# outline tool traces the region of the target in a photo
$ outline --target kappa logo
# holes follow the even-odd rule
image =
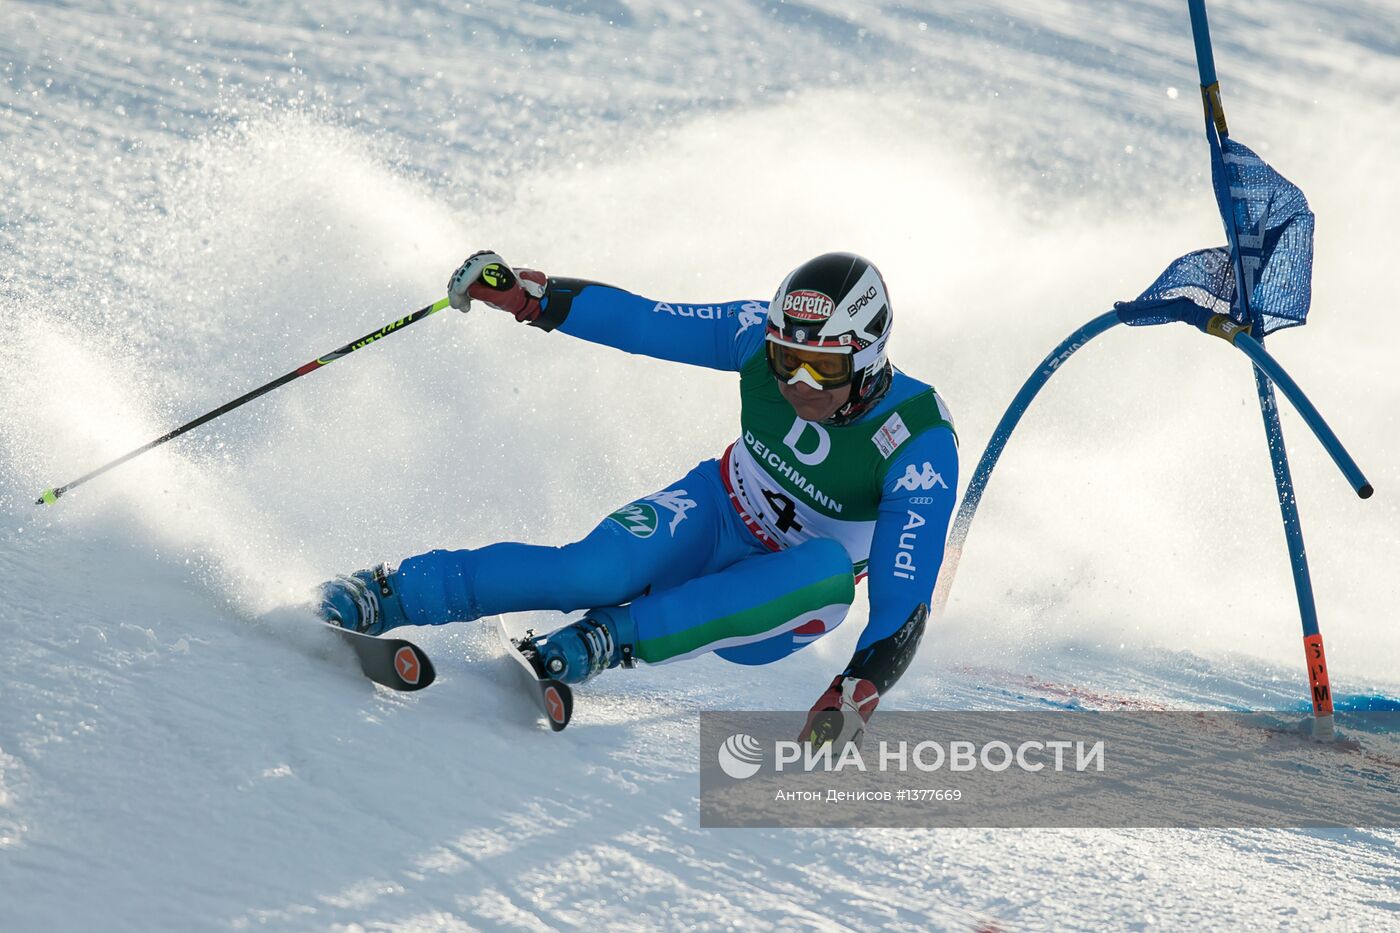
[[[946,483],[939,473],[935,471],[930,463],[926,462],[922,465],[922,471],[918,470],[911,464],[907,466],[905,474],[896,482],[896,487],[910,491],[929,490],[935,487],[948,488]]]
[[[404,646],[397,651],[394,657],[394,667],[400,678],[409,685],[415,685],[419,682],[421,675],[421,668],[417,656],[410,647]]]
[[[655,507],[645,502],[636,502],[624,507],[609,515],[608,519],[616,523],[635,537],[642,539],[650,538],[655,532],[659,523],[658,514]]]
[[[766,319],[766,309],[760,304],[753,302],[746,302],[739,311],[739,333],[742,333],[752,326],[763,323]]]
[[[673,518],[669,526],[670,535],[674,537],[677,527],[686,517],[687,512],[696,507],[697,503],[693,499],[685,498],[687,494],[686,490],[675,489],[661,492],[645,497],[649,501],[654,502],[672,512]]]
[[[782,310],[785,316],[802,321],[823,321],[829,318],[834,310],[834,300],[828,296],[816,291],[799,289],[786,294],[783,299]]]

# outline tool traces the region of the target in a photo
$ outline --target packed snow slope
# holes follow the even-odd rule
[[[856,249],[881,264],[896,306],[895,362],[938,386],[957,415],[967,472],[1020,380],[1073,327],[1144,288],[1173,256],[1223,241],[1210,193],[1185,4],[1168,0],[1124,2],[670,3],[37,2],[0,3],[0,930],[431,929],[661,926],[952,929],[1393,927],[1400,901],[1396,831],[700,831],[695,800],[697,710],[806,708],[848,656],[865,612],[802,654],[755,673],[711,659],[608,676],[580,691],[575,725],[552,736],[515,695],[484,624],[413,633],[437,661],[439,683],[411,697],[374,689],[294,606],[327,576],[436,547],[471,547],[502,539],[560,543],[723,449],[738,428],[735,382],[524,329],[490,310],[441,314],[97,480],[48,509],[33,498],[205,410],[440,296],[455,262],[482,246],[556,274],[593,277],[672,301],[767,297],[787,269],[819,250]],[[1251,376],[1240,355],[1183,327],[1113,333],[1079,354],[1039,400],[1001,463],[968,544],[951,601],[887,708],[1149,705],[1302,710],[1299,625]],[[1369,473],[1378,495],[1359,503],[1286,405],[1283,412],[1335,688],[1343,697],[1400,694],[1400,544],[1394,265],[1400,209],[1400,6],[1393,0],[1221,0],[1210,7],[1231,130],[1305,190],[1319,218],[1313,321],[1270,342]]]

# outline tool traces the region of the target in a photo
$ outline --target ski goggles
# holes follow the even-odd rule
[[[839,388],[851,384],[854,375],[853,358],[850,353],[820,351],[796,348],[770,341],[766,345],[768,366],[773,375],[781,382],[791,385],[803,383],[822,390]]]

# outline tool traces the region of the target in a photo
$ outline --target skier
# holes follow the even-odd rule
[[[582,618],[532,641],[538,674],[576,685],[612,667],[676,661],[712,651],[731,662],[753,665],[777,661],[835,628],[847,615],[858,579],[868,578],[870,617],[852,658],[813,706],[801,737],[813,743],[857,741],[877,704],[908,666],[923,635],[929,600],[940,565],[957,482],[957,444],[949,411],[934,389],[894,368],[887,359],[892,309],[877,267],[853,253],[826,253],[799,266],[783,280],[771,304],[752,300],[706,305],[657,302],[596,282],[512,269],[494,252],[471,255],[449,279],[449,302],[463,311],[476,299],[529,325],[656,358],[740,373],[741,435],[719,459],[702,462],[679,481],[614,511],[580,541],[558,548],[505,542],[471,550],[436,550],[324,583],[320,611],[331,623],[373,635],[404,625],[432,625],[524,610],[588,610]]]

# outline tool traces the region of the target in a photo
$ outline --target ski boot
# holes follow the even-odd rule
[[[344,628],[364,634],[378,635],[388,630],[408,623],[391,573],[383,563],[371,569],[359,571],[347,576],[339,576],[321,586],[319,612],[326,621]]]
[[[603,670],[619,666],[630,668],[636,665],[633,657],[636,641],[636,629],[628,607],[607,607],[591,610],[581,619],[543,636],[527,638],[520,647],[544,679],[555,679],[567,684],[582,684]]]

